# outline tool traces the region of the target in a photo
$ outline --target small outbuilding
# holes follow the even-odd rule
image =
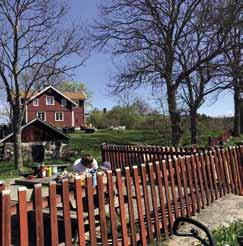
[[[22,150],[24,159],[33,160],[31,161],[41,160],[40,156],[35,156],[45,152],[46,157],[53,158],[59,158],[62,148],[70,139],[70,138],[61,131],[55,127],[37,118],[33,120],[22,126]],[[0,144],[4,144],[5,146],[4,155],[7,160],[13,158],[13,133],[0,140]]]

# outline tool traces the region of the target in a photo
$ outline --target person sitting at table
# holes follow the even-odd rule
[[[83,173],[91,173],[96,172],[97,168],[98,170],[98,165],[97,161],[93,158],[93,156],[89,154],[85,154],[82,158],[76,160],[73,165],[73,170],[74,172]]]

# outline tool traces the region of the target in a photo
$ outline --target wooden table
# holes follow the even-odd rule
[[[53,176],[41,178],[37,178],[27,179],[29,178],[17,179],[15,180],[14,185],[24,186],[29,189],[34,189],[34,187],[36,184],[40,184],[43,186],[49,186],[50,182],[52,181],[56,181],[56,177],[59,175],[53,175]],[[69,183],[69,189],[71,198],[74,195],[73,192],[75,189],[75,183]],[[57,190],[57,194],[61,194],[62,190],[62,182],[57,182],[56,184]],[[86,190],[84,185],[83,190],[83,197],[86,197]],[[95,196],[96,194],[96,188],[95,186],[93,192]],[[104,190],[105,192],[107,191],[106,186],[105,186]],[[105,185],[108,183],[104,182],[104,186]],[[32,192],[31,199],[33,195],[33,193]]]
[[[15,185],[26,186],[28,188],[34,188],[35,183],[36,184],[40,184],[44,186],[48,186],[50,182],[55,180],[57,176],[58,175],[54,175],[50,177],[40,178],[36,178],[30,179],[26,178],[22,179],[16,179],[15,181]]]

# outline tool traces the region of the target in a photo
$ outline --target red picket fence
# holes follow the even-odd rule
[[[87,177],[85,189],[80,186],[80,178],[76,178],[74,184],[69,184],[66,179],[60,185],[52,181],[49,185],[49,193],[48,197],[43,197],[40,184],[35,186],[33,192],[33,201],[27,201],[26,189],[18,189],[18,202],[11,202],[9,191],[3,189],[0,193],[0,215],[1,223],[0,246],[15,245],[57,245],[61,243],[71,246],[76,238],[78,245],[135,245],[139,242],[144,246],[168,237],[171,233],[173,223],[178,216],[191,216],[199,212],[214,201],[228,193],[241,194],[240,164],[243,147],[232,147],[234,148],[220,149],[198,154],[163,160],[159,162],[124,168],[124,172],[120,169],[97,174],[97,185],[94,189],[92,182],[92,177]]]
[[[152,146],[130,145],[122,145],[106,144],[101,144],[102,162],[107,161],[111,163],[112,170],[116,170],[118,168],[131,167],[135,165],[139,165],[143,163],[147,163],[152,162],[166,160],[176,156],[176,157],[190,155],[197,153],[202,153],[208,150],[211,150],[211,148],[199,147],[170,147]]]
[[[226,142],[231,138],[233,133],[232,130],[233,129],[228,129],[230,130],[227,130],[223,133],[220,135],[216,137],[211,137],[211,135],[208,139],[208,146],[212,146],[211,147],[218,145],[222,145]]]

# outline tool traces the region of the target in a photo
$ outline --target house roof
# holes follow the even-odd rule
[[[70,101],[73,105],[77,106],[77,103],[75,102],[64,94],[51,85],[48,86],[41,91],[36,94],[29,99],[29,101],[31,101],[42,94],[50,89],[54,90],[54,91],[63,97],[67,100]]]
[[[71,102],[74,106],[78,106],[79,102],[79,100],[86,100],[87,98],[87,96],[85,92],[84,91],[74,92],[60,91],[54,87],[50,85],[51,86],[49,86],[45,88],[41,91],[37,92],[29,91],[27,95],[27,96],[25,95],[25,92],[21,91],[20,92],[20,97],[24,98],[25,96],[26,96],[26,97],[28,102],[32,102],[31,101],[45,92],[50,89],[52,89],[57,93],[67,100]]]
[[[87,96],[85,92],[81,91],[77,92],[73,92],[61,91],[57,90],[61,93],[67,97],[72,100],[83,100],[87,99]],[[35,98],[38,94],[39,96],[41,92],[44,92],[42,91],[40,92],[29,92],[27,96],[27,100],[28,98],[29,100]],[[24,97],[25,96],[25,92],[21,91],[20,94],[21,97]],[[53,89],[53,86],[52,87]]]
[[[57,137],[58,135],[59,141],[60,139],[64,140],[68,140],[71,139],[60,130],[55,127],[54,127],[46,122],[43,121],[38,118],[36,118],[21,127],[22,133],[23,135],[24,130],[26,130],[30,127],[34,125],[38,127],[45,127],[52,131]],[[12,140],[11,139],[13,135],[13,133],[10,134],[4,138],[0,140],[0,143],[8,142]]]
[[[85,93],[83,92],[68,92],[62,91],[63,94],[69,98],[73,100],[85,100],[87,97]]]

